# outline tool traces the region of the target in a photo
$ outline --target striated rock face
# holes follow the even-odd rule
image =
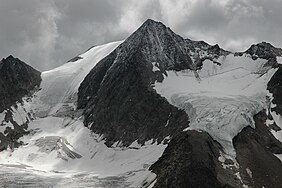
[[[27,95],[33,90],[40,85],[41,79],[41,73],[30,66],[26,64],[20,60],[11,56],[10,56],[5,59],[2,59],[0,63],[0,97],[1,95],[0,102],[0,112],[9,107],[17,101],[21,100],[23,96]]]

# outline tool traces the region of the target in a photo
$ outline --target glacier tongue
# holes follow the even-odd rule
[[[228,155],[235,157],[235,151],[233,147],[232,140],[243,128],[247,126],[251,126],[254,128],[255,125],[253,120],[253,116],[257,113],[262,110],[264,106],[265,106],[263,102],[265,98],[264,96],[248,97],[243,96],[233,97],[229,97],[221,98],[205,96],[198,96],[194,94],[184,94],[180,95],[173,95],[172,98],[173,104],[185,110],[191,118],[191,122],[189,127],[184,130],[202,130],[207,132],[217,141],[222,145]]]
[[[207,132],[217,141],[223,146],[225,153],[234,158],[236,154],[233,145],[232,140],[244,127],[249,126],[255,127],[253,116],[264,108],[266,108],[266,98],[267,92],[266,87],[269,80],[276,70],[264,65],[267,61],[262,59],[253,60],[247,56],[235,56],[231,54],[227,56],[223,56],[218,59],[221,65],[215,64],[209,60],[204,60],[202,69],[198,71],[200,79],[196,79],[193,72],[188,70],[176,72],[169,71],[167,76],[162,83],[156,82],[155,87],[156,91],[167,99],[172,104],[186,111],[190,118],[190,127],[184,130],[194,129]]]

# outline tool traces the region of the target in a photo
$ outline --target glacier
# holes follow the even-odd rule
[[[195,73],[190,70],[177,71],[168,71],[163,82],[156,82],[154,85],[155,90],[162,96],[166,98],[171,104],[186,111],[190,118],[191,124],[184,130],[191,130],[206,131],[218,142],[222,145],[226,154],[235,159],[236,155],[233,145],[232,140],[244,127],[249,126],[255,128],[255,124],[253,120],[254,115],[263,109],[266,109],[267,84],[271,77],[275,73],[276,69],[269,66],[265,66],[266,60],[262,59],[253,60],[248,54],[241,56],[235,56],[233,53],[226,56],[222,56],[217,59],[217,64],[207,59],[203,63],[202,69],[197,72],[200,77],[196,78]]]

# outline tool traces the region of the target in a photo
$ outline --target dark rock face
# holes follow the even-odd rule
[[[170,105],[165,99],[158,95],[152,87],[155,81],[162,81],[167,70],[180,70],[189,68],[194,69],[192,60],[187,53],[187,49],[185,45],[185,40],[160,23],[148,20],[120,46],[96,65],[87,76],[79,87],[78,100],[78,108],[84,108],[85,122],[87,126],[91,125],[92,130],[105,136],[108,145],[121,140],[124,145],[128,145],[137,139],[141,144],[152,138],[160,142],[167,136],[173,134],[182,130],[188,126],[188,118],[185,112]],[[154,61],[159,70],[154,72],[153,67]]]
[[[273,98],[272,103],[277,105],[277,106],[271,109],[280,114],[282,114],[282,67],[280,64],[278,69],[272,77],[268,83],[267,88],[269,91],[269,92],[273,94]]]
[[[260,58],[268,60],[268,64],[270,64],[274,66],[277,66],[277,63],[276,56],[282,56],[282,50],[281,48],[277,48],[273,46],[269,43],[265,42],[261,42],[261,43],[251,45],[251,47],[247,50],[244,52],[251,55],[254,60],[258,58]]]
[[[0,63],[0,97],[1,95],[0,102],[0,112],[14,104],[16,101],[20,101],[23,96],[27,95],[38,86],[40,85],[41,79],[41,73],[18,59],[13,57],[14,56],[10,56],[5,59],[2,59]]]
[[[0,63],[0,112],[6,111],[4,120],[1,122],[0,126],[5,126],[5,124],[9,124],[13,126],[13,128],[7,126],[4,133],[0,133],[0,151],[8,148],[8,147],[12,148],[17,147],[22,143],[17,140],[28,132],[27,131],[29,121],[27,118],[26,122],[20,125],[13,119],[13,111],[11,106],[17,107],[16,102],[22,102],[22,97],[26,96],[30,94],[40,85],[41,79],[41,73],[18,59],[10,56],[5,59],[3,59]]]
[[[259,144],[265,147],[272,153],[278,154],[282,154],[282,143],[274,137],[270,131],[271,129],[271,127],[267,127],[265,123],[267,119],[267,114],[264,112],[266,111],[262,111],[260,112],[254,116],[255,126],[256,126],[254,130],[253,137]]]
[[[181,133],[173,138],[168,145],[160,159],[154,164],[150,168],[153,172],[157,174],[157,181],[154,186],[154,188],[170,188],[174,187],[181,188],[187,188],[185,187],[195,188],[199,187],[204,188],[234,187],[240,187],[240,183],[234,179],[234,174],[228,171],[228,169],[224,170],[218,160],[220,148],[220,145],[217,143],[206,133],[194,131],[187,131]]]
[[[242,130],[240,134],[236,136],[233,140],[234,146],[236,150],[236,158],[240,166],[240,172],[243,182],[248,185],[252,187],[271,187],[276,188],[281,187],[282,183],[282,164],[280,160],[273,155],[272,153],[281,154],[282,150],[282,143],[277,140],[273,136],[269,131],[266,125],[265,126],[266,115],[263,111],[253,116],[256,124],[256,129],[252,129],[251,127],[247,127]],[[247,171],[251,172],[251,177],[249,172]]]

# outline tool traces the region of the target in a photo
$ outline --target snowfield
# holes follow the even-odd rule
[[[2,152],[0,156],[1,164],[7,167],[13,165],[16,167],[19,165],[24,165],[26,170],[42,176],[48,176],[52,177],[63,176],[71,177],[86,174],[96,178],[118,177],[124,180],[125,183],[134,187],[140,184],[143,184],[145,180],[154,181],[155,175],[148,171],[149,166],[160,157],[166,145],[158,145],[148,142],[142,147],[136,144],[133,144],[127,148],[121,148],[117,147],[109,148],[104,144],[102,137],[90,132],[79,119],[63,118],[49,116],[45,118],[40,118],[34,121],[30,124],[30,128],[34,133],[20,138],[26,145],[16,149],[12,152],[10,150]],[[63,145],[61,140],[64,140]],[[69,155],[70,151],[72,155]]]
[[[100,60],[106,56],[118,46],[123,41],[118,41],[99,46],[94,47],[90,49],[86,52],[78,56],[78,57],[82,58],[76,61],[67,63],[57,68],[42,73],[42,77],[41,90],[36,95],[38,99],[36,102],[35,109],[37,112],[37,116],[42,117],[55,114],[63,105],[67,106],[71,109],[76,107],[72,104],[75,100],[79,85],[90,71]]]
[[[186,111],[189,116],[191,121],[190,126],[185,130],[199,130],[208,132],[213,138],[221,144],[228,155],[235,158],[236,154],[233,145],[232,140],[244,127],[249,126],[255,127],[253,120],[253,116],[264,108],[266,108],[267,84],[270,79],[277,69],[265,66],[266,60],[262,59],[253,60],[247,56],[235,56],[231,54],[220,58],[217,61],[222,65],[218,65],[209,60],[204,60],[202,69],[198,73],[200,78],[196,79],[193,72],[188,70],[177,72],[169,71],[167,76],[162,83],[156,82],[155,87],[156,91],[167,99],[172,104]]]
[[[79,85],[92,68],[103,58],[116,48],[122,41],[107,44],[95,47],[80,55],[77,61],[67,63],[57,68],[42,73],[42,82],[39,91],[34,94],[33,98],[27,100],[22,104],[18,104],[18,109],[12,108],[14,120],[19,124],[24,123],[28,117],[30,121],[29,125],[30,134],[24,136],[19,140],[25,143],[23,146],[11,150],[7,150],[0,153],[1,177],[0,186],[25,186],[28,181],[32,183],[28,186],[59,187],[63,186],[74,187],[137,187],[145,183],[149,185],[155,180],[156,176],[147,169],[161,156],[166,146],[163,144],[152,144],[150,140],[142,147],[135,142],[130,146],[126,148],[122,148],[118,146],[108,148],[104,143],[102,135],[96,135],[83,125],[83,119],[78,111],[76,113],[76,97]],[[7,126],[14,127],[11,125],[0,126],[2,134]],[[0,114],[1,121],[4,120],[5,111]],[[13,173],[5,173],[8,171]]]

